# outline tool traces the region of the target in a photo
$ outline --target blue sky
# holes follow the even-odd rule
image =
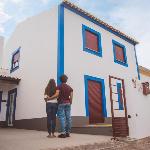
[[[149,42],[150,38],[150,8],[149,10],[150,1],[148,0],[94,0],[69,0],[72,2],[80,6],[80,7],[93,14],[97,17],[129,35],[138,40],[140,43],[137,47],[137,53],[140,66],[141,65],[146,67],[150,69],[150,46]],[[0,0],[0,35],[4,36],[6,39],[10,37],[15,28],[18,23],[22,21],[31,16],[38,14],[43,11],[48,10],[55,5],[59,4],[62,0]]]

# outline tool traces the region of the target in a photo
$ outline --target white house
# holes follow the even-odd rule
[[[18,25],[12,35],[7,42],[3,51],[0,49],[2,61],[2,67],[9,70],[1,69],[0,82],[1,103],[0,122],[8,126],[12,126],[19,128],[42,130],[46,129],[46,120],[45,103],[43,99],[44,90],[50,78],[56,79],[57,83],[60,83],[59,76],[65,73],[69,78],[68,82],[74,90],[74,95],[72,107],[72,112],[73,126],[76,131],[82,128],[82,132],[85,128],[90,127],[94,130],[96,128],[105,128],[109,126],[113,131],[113,136],[128,136],[138,138],[145,137],[150,135],[150,120],[149,113],[150,95],[143,95],[143,86],[145,87],[146,82],[150,82],[149,70],[148,75],[140,74],[137,60],[135,47],[138,42],[132,38],[128,36],[73,4],[68,1],[64,0],[60,5],[48,11],[28,19]],[[101,134],[101,130],[99,130],[98,134]]]

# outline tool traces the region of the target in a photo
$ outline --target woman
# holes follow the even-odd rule
[[[54,133],[55,133],[56,121],[57,105],[57,98],[51,99],[49,98],[52,96],[56,93],[56,84],[54,79],[50,79],[50,80],[46,88],[45,87],[45,92],[44,97],[46,104],[47,122],[47,127],[49,135],[46,137],[56,137]]]

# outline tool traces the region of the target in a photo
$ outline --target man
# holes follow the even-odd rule
[[[60,78],[61,83],[57,88],[56,92],[54,96],[50,97],[50,99],[52,99],[56,97],[58,97],[58,110],[57,112],[58,118],[60,122],[60,130],[61,134],[57,137],[62,138],[70,137],[71,127],[71,107],[73,96],[73,90],[67,83],[68,77],[66,75],[62,75]]]

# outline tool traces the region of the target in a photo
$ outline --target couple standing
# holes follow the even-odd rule
[[[56,137],[54,133],[55,133],[56,121],[56,114],[57,114],[60,124],[60,130],[61,134],[57,136],[60,138],[65,138],[70,136],[71,128],[71,107],[73,95],[73,90],[67,83],[68,78],[66,75],[62,75],[60,78],[61,84],[57,86],[54,79],[50,79],[50,80],[46,88],[45,89],[44,99],[46,103],[47,122],[47,127],[49,135],[46,137]]]

